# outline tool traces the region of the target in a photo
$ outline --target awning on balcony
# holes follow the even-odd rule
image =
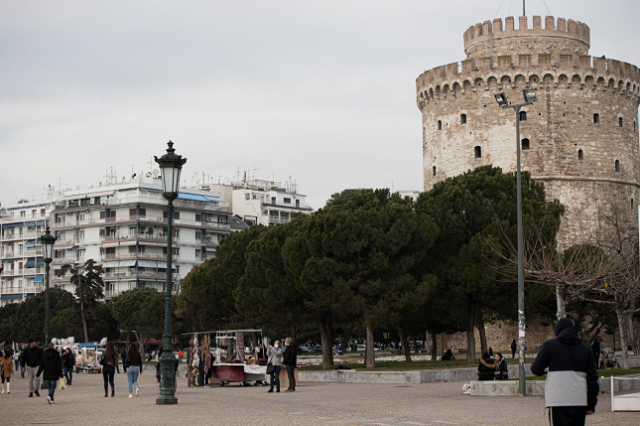
[[[37,275],[34,280],[33,283],[42,283],[44,278],[44,275]]]
[[[36,275],[25,275],[24,277],[25,279],[29,279],[36,278]]]
[[[21,223],[17,223],[19,224],[10,224],[2,225],[0,226],[4,229],[5,228],[22,227],[24,225]]]
[[[225,200],[222,199],[218,197],[210,196],[205,196],[206,199],[210,201],[216,202],[225,203]]]
[[[203,196],[194,194],[182,193],[178,193],[178,199],[182,199],[187,200],[204,202],[208,202],[207,198]]]
[[[39,242],[29,242],[23,245],[24,248],[28,248],[41,247],[41,243]]]
[[[142,260],[138,260],[138,265],[139,267],[152,268],[156,268],[166,269],[166,261],[163,260],[161,261]],[[176,269],[174,264],[172,262],[172,270],[175,271]]]
[[[30,258],[24,266],[26,268],[32,268],[38,266],[44,266],[44,263],[40,262],[41,263],[36,263],[36,261],[34,258]]]
[[[0,299],[4,300],[21,299],[22,297],[22,295],[18,294],[12,295],[8,294],[4,294],[0,296]]]
[[[140,188],[141,192],[159,193],[162,193],[163,191],[158,189],[146,188]]]
[[[30,294],[25,294],[24,297],[25,300],[35,295],[35,293],[28,293]]]
[[[106,267],[112,268],[113,267],[125,267],[136,266],[136,261],[137,260],[134,259],[130,260],[103,260],[103,266]]]
[[[10,256],[10,258],[6,258],[2,260],[2,263],[12,263],[18,259],[20,259],[24,256]]]

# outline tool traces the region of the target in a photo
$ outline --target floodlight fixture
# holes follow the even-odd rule
[[[537,89],[533,88],[528,88],[530,89],[525,89],[523,90],[523,94],[525,102],[529,103],[530,102],[537,102]]]
[[[503,92],[500,93],[495,95],[495,98],[499,106],[503,106],[508,104],[508,102],[506,94]]]

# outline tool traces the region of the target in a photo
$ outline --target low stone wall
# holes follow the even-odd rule
[[[519,381],[472,381],[470,385],[470,394],[480,396],[517,396],[519,391]],[[545,381],[538,381],[528,380],[527,382],[526,391],[528,396],[544,396],[545,392]]]
[[[351,383],[380,383],[403,384],[410,383],[414,384],[463,381],[472,381],[477,379],[477,367],[460,368],[437,370],[427,370],[405,371],[398,372],[392,371],[341,370],[321,371],[316,371],[300,370],[299,375],[300,381],[336,382]],[[509,373],[511,377],[517,376],[519,365],[511,365],[509,368]],[[527,375],[532,374],[530,370],[530,365],[527,363]]]

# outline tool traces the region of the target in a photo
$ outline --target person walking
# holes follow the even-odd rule
[[[37,376],[37,372],[41,364],[43,357],[43,352],[40,348],[36,346],[36,342],[33,338],[29,340],[29,345],[23,352],[21,367],[26,370],[29,386],[29,397],[33,397],[34,392],[37,397],[41,396],[39,393],[40,381],[39,376]]]
[[[42,356],[41,363],[36,374],[38,378],[44,371],[44,380],[47,380],[49,384],[49,392],[47,398],[49,404],[55,404],[54,395],[58,380],[63,377],[62,363],[60,355],[53,343],[50,343],[47,349]]]
[[[18,362],[16,365],[16,369],[18,369],[20,370],[21,378],[24,379],[24,376],[25,370],[22,366],[23,362],[23,355],[25,348],[26,350],[26,345],[20,352],[18,358]]]
[[[120,355],[124,374],[126,374],[127,353],[126,348],[125,347],[123,349]]]
[[[554,331],[556,338],[544,342],[531,368],[532,373],[539,376],[546,374],[545,395],[546,405],[549,409],[549,421],[552,426],[584,426],[586,419],[586,415],[594,414],[599,390],[598,376],[593,352],[579,337],[573,323],[570,319],[564,318],[559,320],[555,327]]]
[[[295,377],[295,370],[297,363],[297,351],[298,347],[293,341],[291,337],[287,337],[285,340],[285,349],[283,357],[283,363],[286,367],[288,376],[289,384],[289,388],[286,392],[294,392],[296,384]]]
[[[516,340],[514,337],[513,340],[511,344],[512,359],[515,359],[515,355],[517,350],[517,345]]]
[[[75,365],[76,361],[75,360],[75,356],[71,348],[72,347],[67,347],[64,354],[63,359],[64,371],[64,375],[67,381],[67,385],[72,385],[73,369]]]
[[[276,386],[277,392],[280,392],[280,375],[283,358],[282,350],[280,347],[280,341],[276,340],[273,346],[269,344],[267,353],[268,357],[268,363],[271,363],[273,367],[273,370],[270,375],[270,389],[267,393],[272,393],[274,388],[274,383]]]
[[[102,368],[103,379],[104,383],[105,397],[108,397],[108,385],[112,386],[111,387],[111,395],[113,398],[115,394],[114,377],[115,371],[115,367],[118,362],[118,356],[116,351],[112,343],[108,342],[106,346],[106,350],[101,358],[100,363],[103,367]]]
[[[2,395],[5,391],[4,388],[4,384],[6,380],[7,387],[7,394],[10,394],[10,379],[14,372],[14,363],[9,352],[5,351],[1,361],[0,362],[0,369],[1,369],[0,373],[2,385]]]
[[[136,346],[132,345],[130,349],[128,354],[126,368],[128,383],[129,398],[132,398],[132,388],[135,386],[136,397],[139,393],[139,386],[137,380],[138,376],[142,374],[143,370],[142,358]]]

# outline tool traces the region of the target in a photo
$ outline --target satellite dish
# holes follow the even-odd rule
[[[145,177],[150,178],[148,177],[152,177],[152,173],[151,172],[147,172],[145,175]]]
[[[160,174],[159,170],[158,169],[154,169],[152,173],[154,178],[158,178]]]

